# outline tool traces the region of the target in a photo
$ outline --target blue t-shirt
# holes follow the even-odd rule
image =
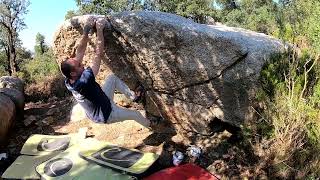
[[[65,80],[65,84],[68,90],[72,92],[73,95],[77,101],[85,110],[87,117],[93,121],[97,123],[106,123],[111,112],[111,103],[109,99],[106,95],[102,90],[100,86],[95,80],[95,78],[92,69],[88,66],[83,72],[80,78],[73,83],[71,85],[68,79]]]

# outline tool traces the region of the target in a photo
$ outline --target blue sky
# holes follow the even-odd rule
[[[35,38],[38,32],[45,36],[46,43],[51,46],[52,41],[54,32],[57,30],[59,24],[63,22],[65,14],[69,10],[75,10],[77,9],[75,0],[30,0],[30,4],[28,7],[29,12],[24,16],[25,24],[26,22],[27,27],[19,33],[20,38],[22,41],[24,47],[34,52]]]

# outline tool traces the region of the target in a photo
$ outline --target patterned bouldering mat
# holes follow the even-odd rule
[[[6,170],[2,175],[2,178],[5,179],[40,179],[40,178],[39,174],[35,171],[36,166],[51,158],[55,156],[57,154],[50,154],[52,155],[36,156],[30,156],[22,155],[17,158]]]
[[[146,153],[133,149],[128,149],[114,145],[110,144],[111,143],[98,141],[93,144],[85,150],[80,150],[80,156],[85,159],[105,167],[109,167],[126,172],[130,174],[134,174],[136,175],[140,174],[144,172],[158,159],[158,155],[153,153]]]
[[[56,136],[52,135],[46,135],[34,134],[28,138],[21,150],[20,154],[31,155],[45,155],[50,154],[54,152],[61,152],[65,150],[76,143],[76,135],[60,135]]]
[[[56,156],[44,162],[36,167],[36,171],[40,174],[42,179],[51,180],[78,180],[99,179],[122,180],[130,180],[134,179],[134,177],[117,172],[109,168],[105,168],[98,165],[94,163],[91,163],[79,157],[79,149],[82,149],[78,146],[73,146]]]

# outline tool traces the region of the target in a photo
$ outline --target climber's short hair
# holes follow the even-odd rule
[[[71,75],[70,74],[74,69],[73,64],[72,66],[69,62],[69,58],[64,59],[61,63],[60,68],[60,69],[62,73],[66,78],[71,79]]]

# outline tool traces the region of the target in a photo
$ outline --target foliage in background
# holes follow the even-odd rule
[[[6,71],[11,75],[16,73],[19,69],[17,61],[17,48],[20,47],[19,32],[21,30],[26,26],[24,22],[23,15],[27,14],[27,8],[30,2],[26,0],[0,0],[0,48],[6,55],[6,64],[7,66]]]
[[[263,134],[263,138],[270,141],[269,153],[267,155],[267,159],[272,162],[270,165],[270,175],[285,178],[290,177],[294,177],[299,173],[304,173],[303,176],[316,177],[320,175],[320,169],[317,167],[320,159],[316,152],[320,151],[320,110],[316,103],[319,93],[317,89],[319,85],[315,83],[313,75],[317,74],[317,69],[319,56],[309,56],[302,54],[297,54],[296,51],[289,52],[275,56],[263,69],[261,73],[261,81],[263,90],[259,95],[259,100],[264,103],[265,108],[262,114],[263,119],[267,122],[268,126],[263,130],[268,130],[268,137]]]
[[[188,0],[176,0],[174,1],[167,1],[163,3],[159,0],[155,6],[156,6],[158,10],[165,12],[173,13],[184,17],[193,19],[195,22],[202,23],[206,23],[208,17],[215,17],[215,10],[213,6],[213,1],[211,0],[196,0],[192,1]],[[146,3],[148,2],[147,0]]]
[[[18,66],[18,70],[20,71],[21,69],[22,64],[23,66],[24,61],[27,61],[32,58],[32,53],[28,50],[25,48],[17,47],[16,52],[16,62]],[[8,76],[9,74],[8,70],[7,57],[6,53],[4,51],[0,51],[0,76]],[[18,74],[20,73],[18,72],[17,72]]]
[[[35,52],[34,57],[24,61],[21,65],[21,69],[18,74],[18,76],[25,80],[28,83],[35,83],[43,81],[46,81],[46,78],[51,76],[55,76],[60,73],[58,65],[55,60],[52,50],[44,43],[45,41],[45,37],[39,33],[38,33],[36,37],[36,44],[34,48]]]
[[[263,113],[263,117],[268,123],[268,128],[270,136],[263,136],[270,141],[270,150],[267,159],[273,163],[269,164],[269,174],[278,178],[296,177],[313,179],[320,176],[320,157],[318,153],[320,149],[320,113],[319,102],[320,88],[319,77],[320,73],[319,64],[319,55],[320,51],[319,46],[320,23],[315,21],[319,16],[319,1],[311,0],[280,0],[278,6],[276,17],[277,29],[272,34],[285,41],[291,43],[292,51],[288,51],[288,53],[276,56],[264,68],[261,73],[261,81],[264,95],[259,95],[265,105]]]
[[[286,41],[293,42],[293,37],[295,42],[299,41],[300,47],[316,48],[319,52],[320,48],[320,38],[319,34],[320,30],[320,1],[316,0],[280,0],[278,1],[270,0],[196,0],[192,1],[188,0],[173,0],[169,1],[155,0],[117,0],[113,1],[105,0],[76,0],[79,10],[78,12],[71,11],[65,16],[69,18],[75,15],[86,14],[110,14],[127,10],[150,10],[174,13],[192,19],[196,22],[203,23],[209,23],[210,18],[227,25],[232,26],[241,27],[281,38]]]
[[[49,50],[49,48],[45,43],[45,38],[42,34],[38,33],[37,32],[36,38],[34,50],[35,51],[35,55],[36,57],[41,55],[43,54]]]
[[[142,4],[140,0],[117,0],[113,1],[105,0],[94,0],[90,1],[84,0],[76,0],[76,2],[79,8],[79,13],[82,14],[88,14],[86,13],[95,14],[102,14],[104,15],[109,14],[114,12],[118,12],[132,10],[137,10],[142,9]]]
[[[65,20],[69,19],[75,16],[79,15],[78,12],[77,12],[73,10],[69,10],[69,12],[68,10],[65,16]]]
[[[264,33],[268,34],[272,34],[277,28],[276,20],[277,4],[272,0],[247,0],[237,1],[237,3],[233,3],[236,1],[220,0],[216,2],[223,8],[220,13],[218,20],[222,22],[227,25],[232,26],[241,27],[255,31]]]
[[[19,71],[19,76],[24,79],[27,83],[34,83],[44,81],[49,76],[53,76],[58,74],[59,72],[59,68],[55,60],[51,49],[47,50],[49,51],[43,53],[43,54],[35,56],[34,58],[24,62],[22,66],[20,73]]]
[[[79,10],[78,12],[68,12],[68,19],[76,14],[101,14],[105,15],[110,14],[117,12],[133,10],[147,10],[159,11],[177,14],[192,19],[196,22],[205,23],[207,18],[215,15],[215,13],[212,0],[192,0],[194,1],[186,0],[174,0],[170,1],[152,0],[143,0],[145,1],[137,0],[117,0],[113,1],[103,0],[94,0],[90,1],[84,0],[76,0]]]
[[[58,97],[64,97],[69,95],[65,87],[64,83],[64,79],[59,70],[58,64],[57,64],[51,48],[45,44],[45,37],[39,33],[36,36],[36,43],[34,49],[34,53],[33,57],[30,56],[29,58],[25,57],[20,66],[20,71],[16,74],[25,81],[27,85],[25,91],[26,97],[26,101],[34,101],[32,102],[41,101],[45,101],[51,97],[55,96]]]
[[[6,68],[7,67],[6,60],[6,56],[5,52],[1,51],[3,52],[0,52],[0,76],[4,76],[7,75]]]

